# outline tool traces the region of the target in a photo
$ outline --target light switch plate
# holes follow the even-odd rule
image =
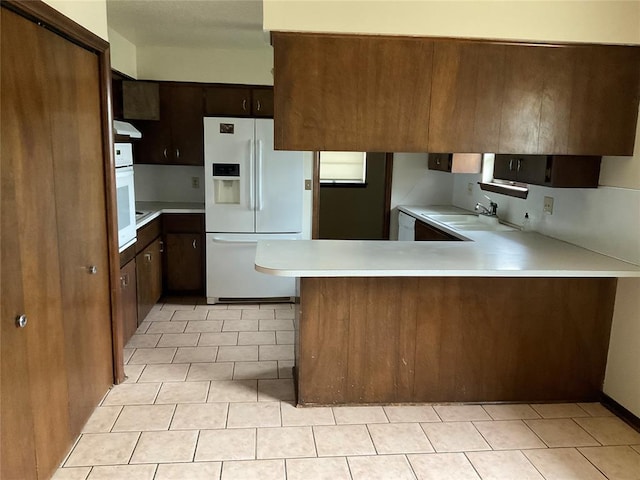
[[[554,197],[545,196],[544,199],[543,212],[550,215],[553,214],[554,201]]]
[[[305,179],[305,190],[311,190],[312,188],[312,183],[310,179]]]

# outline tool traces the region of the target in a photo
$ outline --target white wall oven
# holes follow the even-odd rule
[[[115,167],[117,200],[119,252],[121,252],[136,241],[136,227],[134,181],[133,160],[132,145],[129,143],[115,143]]]

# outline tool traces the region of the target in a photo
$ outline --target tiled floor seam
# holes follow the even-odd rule
[[[572,417],[571,419],[574,424],[575,424],[591,438],[596,442],[598,443],[598,446],[606,446],[602,443],[583,427]],[[589,418],[594,418],[590,416],[589,416]],[[579,447],[575,447],[576,449]]]

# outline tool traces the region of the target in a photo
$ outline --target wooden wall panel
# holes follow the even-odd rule
[[[564,401],[592,401],[597,399],[602,387],[615,294],[616,279],[560,278],[424,278],[303,278],[297,366],[300,404],[351,404],[411,402]]]

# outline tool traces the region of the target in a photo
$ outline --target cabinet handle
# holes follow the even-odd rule
[[[245,99],[243,99],[242,108],[243,111],[247,111],[247,100]]]
[[[159,244],[160,248],[159,247],[159,252],[162,253],[164,252],[164,241],[160,240]]]
[[[518,159],[517,164],[517,171],[520,172],[522,164],[522,159]]]
[[[197,249],[197,239],[194,239],[192,243],[192,245],[193,249]]]
[[[26,315],[24,314],[22,314],[16,317],[16,327],[21,328],[25,328],[28,320]]]
[[[436,160],[436,165],[438,165],[438,167],[441,163],[440,159],[438,157]]]
[[[176,148],[176,159],[179,159],[180,157],[180,153],[179,148]]]
[[[168,159],[168,151],[166,147],[163,151],[163,155],[165,159]]]
[[[98,274],[97,273],[97,267],[94,265],[90,265],[92,266],[87,267],[88,273],[92,275]]]
[[[124,275],[123,280],[123,286],[125,287],[129,286],[129,275],[128,273]]]
[[[144,256],[148,263],[151,263],[152,259],[152,254],[150,253],[145,253],[145,255]]]
[[[257,111],[260,111],[261,109],[261,104],[260,100],[257,100]]]
[[[509,171],[513,171],[513,159],[510,159],[509,164]]]

